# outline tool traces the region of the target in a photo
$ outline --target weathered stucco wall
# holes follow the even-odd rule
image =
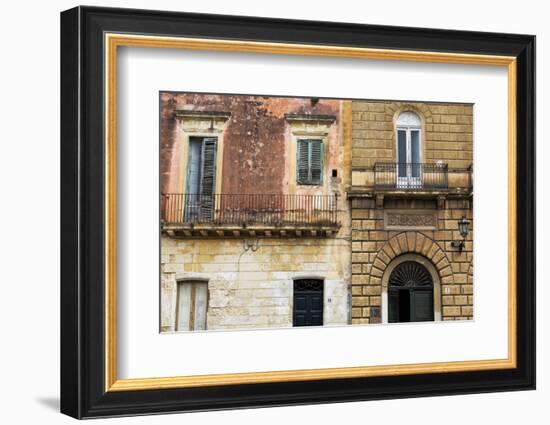
[[[351,256],[350,241],[340,239],[260,239],[256,252],[244,250],[244,240],[177,240],[162,236],[161,271],[161,332],[174,331],[176,322],[177,280],[208,280],[208,295],[207,330],[285,327],[292,327],[293,278],[319,278],[324,280],[324,325],[340,325],[348,323],[348,296],[351,279]]]
[[[181,164],[180,145],[183,135],[175,117],[175,110],[219,112],[230,112],[231,116],[225,125],[223,135],[223,181],[218,183],[216,192],[233,194],[248,193],[282,194],[287,193],[295,176],[289,175],[291,161],[297,160],[289,147],[292,139],[289,125],[285,118],[285,114],[335,115],[336,120],[330,127],[328,138],[328,148],[326,170],[340,169],[343,159],[339,123],[341,100],[257,96],[213,95],[164,92],[160,94],[161,170],[161,192],[166,193],[181,191],[178,179],[180,169],[185,168],[188,164]],[[310,188],[300,189],[321,194],[326,187]]]
[[[245,236],[234,238],[175,239],[163,234],[161,241],[161,331],[174,331],[176,322],[177,282],[182,279],[208,280],[208,294],[207,329],[230,329],[292,326],[293,278],[319,278],[324,280],[324,325],[347,324],[349,320],[349,286],[351,282],[351,255],[349,202],[345,199],[345,189],[350,179],[351,120],[341,126],[343,112],[351,119],[351,102],[327,99],[173,93],[160,94],[161,158],[161,193],[182,193],[187,165],[185,146],[193,132],[218,137],[217,174],[215,192],[229,194],[292,194],[339,195],[338,205],[341,228],[330,238],[281,238],[263,237],[258,239],[259,247],[256,252],[244,251]],[[324,144],[323,181],[321,185],[302,186],[296,183],[296,151],[297,137],[307,137],[310,133],[316,138],[321,138]],[[231,113],[227,120],[208,127],[208,117],[202,123],[180,122],[175,111],[185,111],[196,117],[198,112],[216,112]],[[286,115],[300,115],[305,120],[291,123]],[[319,122],[307,120],[310,115],[325,118]]]

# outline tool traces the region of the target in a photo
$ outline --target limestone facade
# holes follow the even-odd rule
[[[411,102],[347,100],[161,93],[161,222],[160,331],[178,331],[180,314],[193,315],[195,311],[182,301],[179,288],[191,282],[203,284],[207,291],[200,308],[204,308],[204,329],[211,330],[286,327],[297,325],[297,281],[312,280],[322,283],[321,301],[316,307],[317,325],[373,324],[398,321],[421,320],[471,320],[473,316],[473,105]],[[191,221],[185,211],[197,198],[189,200],[191,141],[196,139],[216,141],[211,172],[213,193],[206,196],[207,220],[203,216],[203,204]],[[305,184],[300,179],[300,142],[306,140],[321,144],[321,178]],[[416,265],[430,283],[416,292],[403,291],[411,281],[398,288],[396,278],[405,265]],[[415,319],[409,309],[401,307],[410,301],[410,309],[426,310]],[[396,308],[396,293],[406,296]],[[423,304],[415,307],[415,297],[424,297]],[[315,152],[308,150],[310,160]]]
[[[162,237],[161,277],[161,302],[162,308],[161,331],[174,331],[176,321],[177,283],[187,280],[203,280],[208,282],[209,297],[208,301],[207,330],[293,327],[293,283],[295,279],[306,278],[322,279],[324,283],[324,294],[323,325],[344,325],[349,323],[349,292],[351,252],[348,241],[333,238],[321,239],[273,239],[263,238],[259,240],[256,251],[246,250],[244,240],[233,239],[219,240],[177,240],[167,237]]]
[[[468,104],[419,103],[382,101],[353,101],[352,146],[352,185],[348,194],[351,205],[352,229],[352,324],[380,323],[388,321],[388,281],[390,272],[399,262],[412,260],[421,263],[433,274],[434,320],[468,320],[473,318],[473,239],[472,164],[473,106]],[[420,120],[417,126],[420,136],[420,162],[426,165],[417,174],[400,184],[396,168],[384,168],[377,164],[399,162],[397,132],[400,114],[413,112]],[[459,233],[459,220],[468,220],[468,233],[465,237]],[[394,173],[387,178],[388,169]],[[400,173],[406,174],[406,167]]]
[[[442,208],[438,208],[435,202],[424,200],[386,200],[383,209],[376,207],[374,199],[352,199],[352,215],[353,219],[352,242],[352,324],[382,323],[384,315],[383,294],[387,289],[387,282],[383,285],[384,273],[392,261],[406,254],[416,254],[435,266],[439,288],[435,288],[434,295],[441,298],[434,300],[435,317],[444,320],[468,320],[473,318],[473,231],[468,232],[462,252],[451,246],[452,241],[462,239],[457,229],[457,221],[464,216],[472,223],[471,201],[467,199],[456,199],[446,200]],[[423,212],[432,210],[436,217],[437,224],[434,230],[419,230],[412,226],[407,230],[387,230],[384,221],[384,210],[403,209],[404,206],[413,214],[417,209]]]

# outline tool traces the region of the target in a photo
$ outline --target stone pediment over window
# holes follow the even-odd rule
[[[175,114],[184,131],[189,132],[208,132],[217,133],[222,132],[225,124],[230,117],[232,113],[220,111],[200,111],[176,110]]]
[[[290,125],[292,133],[296,135],[311,135],[326,136],[328,133],[331,125],[336,121],[336,115],[292,114],[285,114],[285,118]]]

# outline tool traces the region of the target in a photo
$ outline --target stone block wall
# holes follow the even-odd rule
[[[293,278],[320,278],[324,280],[324,325],[340,325],[349,323],[349,296],[351,253],[350,242],[344,239],[331,238],[323,239],[259,239],[256,252],[244,249],[245,243],[244,239],[199,239],[179,240],[162,236],[161,244],[161,332],[174,331],[176,320],[177,282],[181,279],[208,280],[207,330],[283,327],[292,327]]]
[[[396,141],[395,122],[400,112],[407,111],[414,111],[419,115],[422,121],[422,161],[430,163],[440,160],[448,164],[450,168],[466,169],[472,162],[473,154],[472,144],[473,130],[473,104],[451,104],[385,101],[352,101],[352,167],[371,167],[377,162],[395,161],[396,155]]]
[[[352,324],[380,323],[382,319],[382,308],[388,308],[382,305],[382,277],[386,268],[393,259],[408,253],[418,254],[430,261],[437,271],[441,284],[440,298],[441,320],[469,320],[473,318],[473,221],[471,199],[447,199],[439,209],[436,200],[385,199],[383,207],[377,207],[375,199],[356,198],[351,200],[352,216]],[[436,215],[434,230],[417,229],[413,226],[397,230],[389,229],[386,217],[387,212],[405,210],[411,215],[416,211],[425,212]],[[464,242],[464,249],[460,252],[450,244],[454,240],[463,240],[458,230],[458,220],[464,216],[470,221],[470,231]]]

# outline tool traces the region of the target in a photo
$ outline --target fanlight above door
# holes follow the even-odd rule
[[[432,277],[428,270],[421,263],[414,261],[405,261],[397,266],[392,272],[389,279],[390,286],[412,287],[423,286],[432,286],[433,282]]]

